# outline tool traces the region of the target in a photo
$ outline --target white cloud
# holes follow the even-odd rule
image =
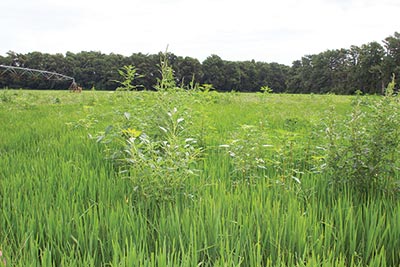
[[[344,48],[373,41],[379,41],[397,31],[400,25],[397,16],[400,10],[400,3],[395,0],[309,0],[305,1],[293,0],[268,1],[264,0],[205,0],[201,1],[189,0],[115,0],[111,1],[99,0],[41,0],[37,1],[21,0],[14,0],[0,3],[2,32],[2,41],[0,45],[0,54],[13,50],[19,52],[39,51],[52,53],[58,52],[90,50],[119,53],[129,55],[136,52],[155,53],[164,49],[169,43],[170,51],[178,55],[195,57],[201,60],[212,54],[216,54],[227,60],[248,60],[273,61],[288,64],[304,55],[318,53],[328,49]]]

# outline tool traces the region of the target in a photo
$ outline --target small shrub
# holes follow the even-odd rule
[[[400,169],[400,161],[398,156],[400,151],[400,107],[399,98],[393,95],[394,80],[389,85],[385,96],[378,100],[367,104],[359,97],[356,101],[349,119],[341,123],[331,119],[326,130],[326,135],[328,139],[327,156],[327,165],[330,176],[331,183],[339,187],[348,185],[360,192],[364,194],[372,194],[375,192],[394,193],[399,192],[399,182],[398,173]]]
[[[103,136],[97,139],[106,143],[119,144],[123,146],[117,146],[111,151],[113,160],[117,163],[122,174],[132,182],[133,194],[133,200],[140,201],[152,200],[158,203],[174,201],[178,195],[187,195],[189,190],[187,184],[187,180],[191,177],[195,176],[197,172],[195,166],[201,154],[202,150],[197,144],[196,139],[184,137],[184,119],[180,117],[177,109],[174,109],[167,114],[168,119],[164,122],[163,126],[159,126],[162,134],[152,138],[143,131],[132,128],[109,127],[105,134],[112,139],[107,139]]]
[[[186,126],[190,124],[185,119],[191,118],[181,97],[185,92],[177,89],[174,82],[173,69],[168,65],[167,52],[161,60],[161,66],[162,79],[158,80],[157,91],[151,95],[153,103],[138,107],[127,106],[125,111],[119,112],[117,117],[109,127],[98,137],[96,141],[107,144],[107,151],[121,173],[131,181],[133,198],[137,202],[154,201],[159,204],[165,202],[173,202],[178,196],[189,195],[188,179],[197,174],[196,164],[202,152],[202,148],[197,145],[197,140],[187,135]],[[130,94],[125,94],[128,103],[131,98]],[[147,110],[154,110],[150,115]]]
[[[123,67],[118,71],[119,75],[124,79],[121,81],[114,81],[121,85],[115,90],[120,91],[128,91],[137,90],[143,86],[139,85],[135,84],[136,79],[144,77],[144,76],[137,73],[137,69],[132,65],[128,65]],[[93,85],[92,90],[93,92],[95,89]]]
[[[127,160],[129,165],[136,175],[130,175],[139,198],[148,198],[160,201],[172,201],[179,195],[189,194],[188,179],[196,175],[197,171],[195,165],[201,152],[201,148],[196,147],[196,140],[191,138],[179,139],[168,137],[163,141],[151,141],[146,135],[142,135],[139,144],[128,140]],[[142,151],[137,146],[144,148]]]
[[[301,183],[300,179],[307,166],[307,148],[302,144],[303,136],[299,134],[281,130],[264,129],[260,126],[248,125],[242,125],[242,127],[232,134],[233,139],[228,142],[220,146],[220,148],[226,149],[231,159],[232,164],[233,176],[239,181],[246,181],[247,184],[255,184],[259,179],[272,178],[276,178],[276,182],[288,186],[294,182],[297,184]]]
[[[161,79],[157,79],[157,84],[154,88],[158,91],[164,91],[169,90],[169,91],[178,89],[176,85],[175,77],[173,68],[169,65],[168,55],[169,56],[168,50],[168,46],[165,52],[164,52],[160,58],[160,66],[159,64],[160,69]]]
[[[273,89],[268,86],[262,86],[260,89],[260,91],[264,93],[265,94],[269,94],[273,92]]]

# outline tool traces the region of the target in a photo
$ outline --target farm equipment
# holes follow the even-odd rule
[[[1,65],[0,66],[1,69],[4,69],[0,74],[1,75],[6,73],[9,72],[13,74],[21,76],[25,75],[29,75],[35,77],[41,77],[48,80],[59,81],[71,81],[71,86],[70,84],[69,90],[72,92],[81,92],[82,88],[78,86],[76,82],[75,83],[75,78],[65,75],[59,73],[42,70],[28,68],[15,66]]]

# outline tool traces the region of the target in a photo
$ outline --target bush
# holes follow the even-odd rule
[[[187,124],[186,119],[191,118],[184,106],[181,96],[184,92],[175,87],[172,68],[168,64],[166,54],[160,63],[162,79],[158,81],[157,90],[152,96],[154,107],[146,105],[133,107],[129,104],[130,94],[124,95],[128,104],[124,112],[118,112],[118,116],[106,130],[97,138],[98,142],[107,144],[111,158],[124,176],[132,182],[132,192],[134,201],[154,201],[158,203],[174,201],[180,195],[190,195],[187,180],[195,175],[197,171],[195,167],[196,163],[199,159],[202,149],[194,138],[188,137],[186,129]],[[125,77],[126,81],[120,82],[123,86],[131,84],[130,78],[133,74]],[[133,116],[147,111],[151,109],[152,113],[145,116]]]
[[[328,140],[327,153],[326,157],[330,180],[335,186],[349,186],[364,194],[373,194],[379,192],[394,194],[399,193],[399,181],[398,172],[400,169],[400,161],[398,157],[400,145],[400,112],[399,97],[393,94],[393,89],[395,85],[394,80],[387,86],[386,95],[378,100],[370,102],[364,102],[362,97],[359,95],[355,101],[351,115],[349,119],[341,123],[331,119],[326,130],[326,136]]]

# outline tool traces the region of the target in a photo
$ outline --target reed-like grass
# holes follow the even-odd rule
[[[191,114],[186,134],[199,140],[204,150],[195,167],[201,171],[186,181],[185,191],[180,191],[166,201],[137,197],[133,180],[121,173],[116,165],[106,158],[105,146],[95,141],[95,136],[129,112],[138,130],[154,134],[153,124],[145,118],[155,112],[156,93],[121,93],[84,92],[80,94],[57,92],[7,91],[7,102],[0,102],[0,249],[9,266],[400,266],[400,205],[398,201],[380,196],[359,200],[350,187],[338,193],[329,186],[329,177],[318,169],[319,155],[317,146],[324,140],[315,133],[322,129],[321,120],[333,106],[337,118],[344,118],[351,108],[351,97],[306,95],[210,94],[177,94],[171,103],[180,105]],[[256,157],[264,160],[264,165],[259,167],[261,161],[255,162]],[[109,144],[108,148],[118,149],[118,145]]]

